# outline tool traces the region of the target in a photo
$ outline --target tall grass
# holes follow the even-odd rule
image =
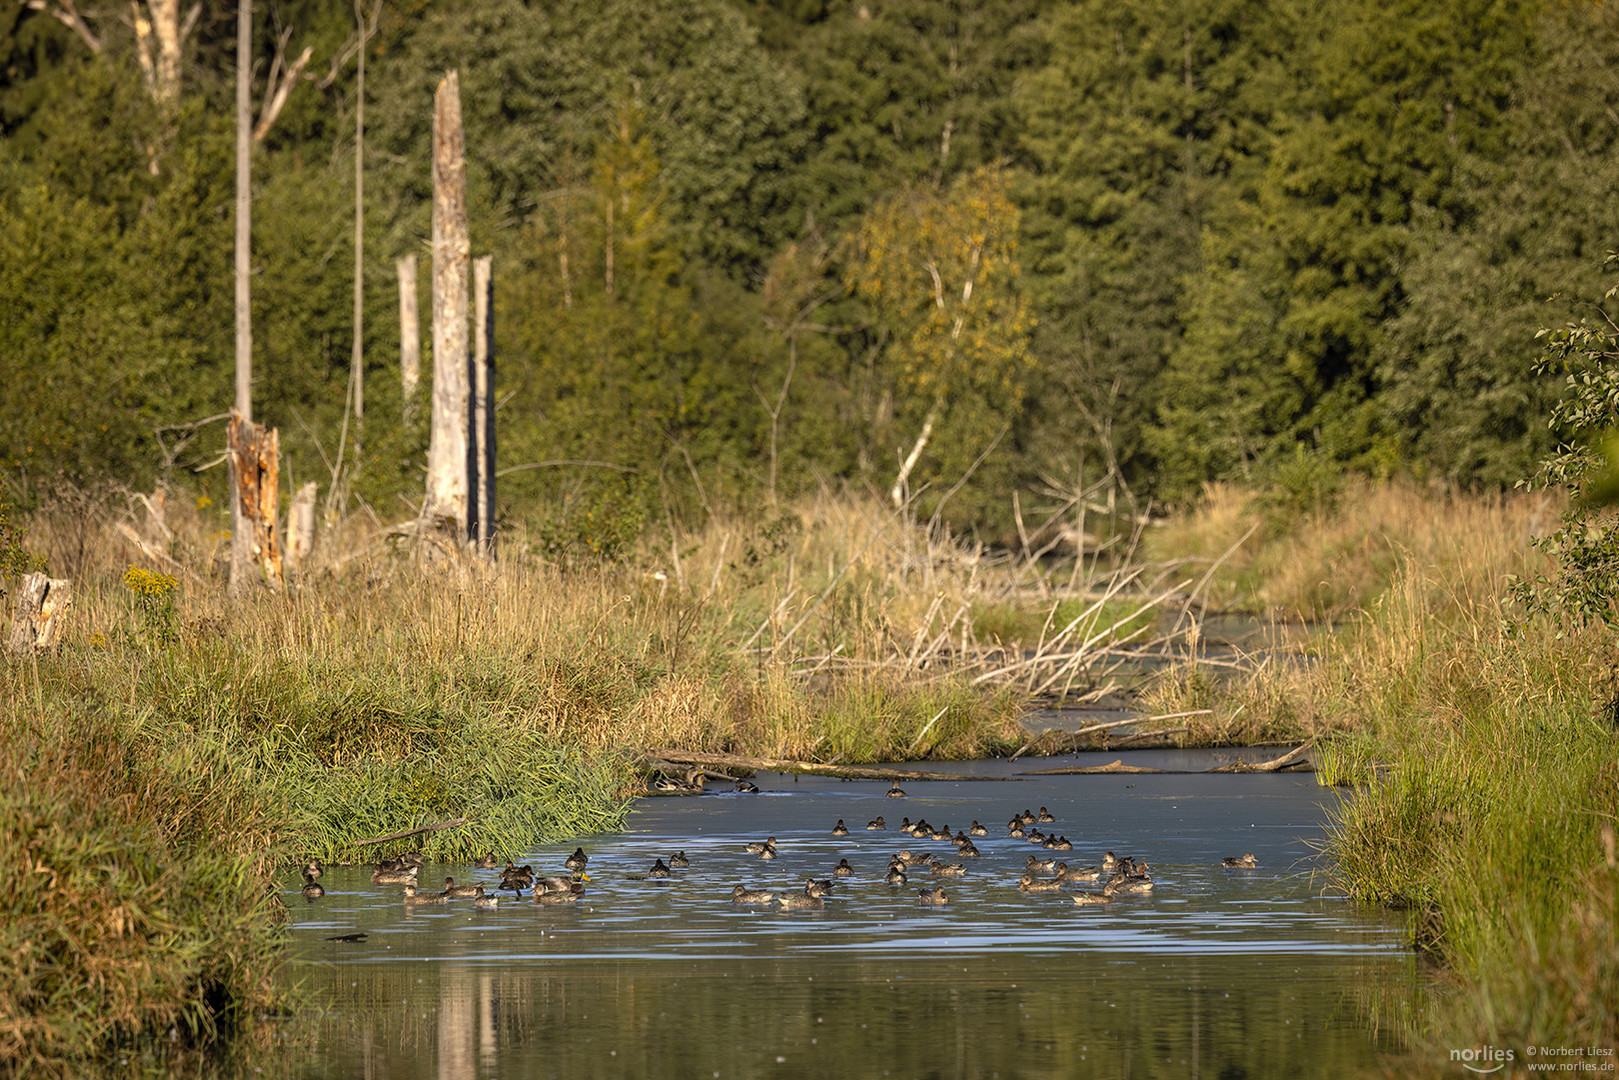
[[[1317,513],[1257,540],[1218,588],[1260,610],[1334,612],[1301,646],[1282,646],[1221,682],[1195,666],[1173,672],[1148,694],[1165,709],[1200,704],[1215,711],[1201,722],[1205,738],[1313,737],[1323,782],[1354,784],[1334,814],[1328,850],[1341,888],[1355,898],[1409,910],[1414,943],[1444,963],[1443,988],[1416,1023],[1421,1049],[1400,1071],[1450,1075],[1449,1049],[1488,1045],[1515,1049],[1520,1062],[1528,1045],[1613,1047],[1619,1032],[1616,871],[1601,834],[1619,820],[1619,734],[1615,730],[1614,662],[1619,645],[1610,631],[1527,617],[1505,602],[1510,580],[1544,568],[1525,540],[1538,523],[1555,524],[1538,499],[1430,498],[1414,489],[1348,490],[1335,513]],[[1233,507],[1257,505],[1227,491],[1211,493],[1201,525],[1227,537],[1242,523]],[[1168,526],[1194,536],[1196,520]]]

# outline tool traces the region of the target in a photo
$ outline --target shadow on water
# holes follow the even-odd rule
[[[293,974],[318,1008],[284,1026],[278,1058],[292,1075],[315,1077],[653,1076],[1162,1077],[1352,1076],[1395,1045],[1357,1007],[1370,989],[1403,995],[1422,981],[1399,921],[1327,896],[1312,848],[1333,794],[1296,775],[1137,775],[906,784],[909,798],[885,799],[886,783],[763,776],[764,793],[643,800],[624,834],[584,839],[591,856],[589,893],[576,905],[538,907],[524,900],[477,912],[464,900],[432,912],[405,912],[396,890],[372,887],[363,868],[329,868],[324,899],[308,905],[293,890]],[[1079,908],[1066,892],[1021,893],[1015,884],[1029,854],[1089,865],[1107,849],[1149,860],[1158,886],[1150,897]],[[881,882],[888,855],[902,848],[950,855],[950,845],[900,836],[893,828],[905,816],[962,829],[975,817],[991,828],[966,876],[945,881],[952,902],[940,909],[919,906],[915,892],[939,880],[921,871],[900,891]],[[791,892],[843,859],[855,869],[817,913],[738,908],[727,899],[734,883]],[[1052,853],[1007,836],[1008,816],[1046,805],[1076,850]],[[666,882],[645,878],[648,866],[683,849],[693,865]],[[743,841],[775,835],[781,857],[769,862],[744,853]],[[490,880],[495,875],[430,866],[422,879]],[[557,871],[571,843],[519,859]],[[1251,850],[1258,870],[1222,870],[1220,858]],[[975,762],[961,766],[977,774],[1015,771],[1028,763]],[[366,940],[341,944],[325,938],[362,929]],[[838,817],[849,823],[850,837],[829,835]],[[888,831],[863,828],[881,813]]]

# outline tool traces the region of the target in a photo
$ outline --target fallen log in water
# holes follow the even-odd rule
[[[1123,765],[1122,758],[1101,766],[1081,766],[1025,772],[1018,775],[1025,776],[1081,775],[1090,774],[1213,774],[1218,773],[1239,774],[1269,773],[1285,770],[1303,772],[1314,771],[1313,765],[1303,758],[1311,746],[1306,742],[1280,757],[1259,763],[1235,762],[1205,770],[1180,770],[1147,768]]]
[[[798,773],[850,779],[959,781],[964,780],[1010,780],[1016,777],[967,774],[939,773],[881,767],[832,765],[789,760],[736,755],[668,750],[655,750],[644,756],[647,761],[659,760],[687,765],[728,767],[752,770]]]

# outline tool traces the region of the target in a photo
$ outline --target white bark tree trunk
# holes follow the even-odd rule
[[[468,341],[469,245],[466,214],[464,149],[457,72],[449,71],[436,90],[433,144],[433,400],[424,519],[459,543],[467,539],[469,484],[469,356]]]

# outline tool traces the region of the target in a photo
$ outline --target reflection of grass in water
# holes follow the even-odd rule
[[[335,1075],[364,1075],[363,1045],[370,1044],[377,1075],[432,1074],[431,1062],[499,1060],[502,1073],[554,1072],[567,1077],[732,1075],[895,1076],[1138,1076],[1352,1077],[1395,1043],[1365,1029],[1343,987],[1400,979],[1408,961],[1302,957],[1134,958],[1073,952],[1054,957],[1007,954],[937,958],[578,964],[499,970],[442,962],[304,968],[307,989],[330,1010],[309,1013],[297,1022],[295,1045],[308,1054],[310,1070]]]

